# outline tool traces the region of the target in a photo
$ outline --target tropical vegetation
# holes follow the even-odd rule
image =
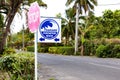
[[[94,55],[98,54],[99,50],[97,49],[101,49],[98,47],[102,45],[106,46],[111,45],[109,44],[114,45],[113,48],[118,45],[115,44],[118,44],[119,46],[120,30],[119,25],[120,27],[119,20],[120,10],[116,10],[114,11],[108,10],[104,11],[102,16],[96,17],[94,14],[94,7],[97,6],[97,0],[67,0],[66,5],[67,6],[70,8],[66,9],[66,17],[64,18],[59,14],[56,16],[62,19],[62,43],[57,44],[53,43],[52,44],[50,43],[46,44],[42,43],[38,43],[39,49],[38,47],[38,51],[48,52],[51,51],[49,47],[53,46],[54,47],[58,47],[58,48],[62,46],[73,47],[75,46],[75,27],[76,19],[75,21],[76,15],[76,4],[80,5],[79,6],[79,21],[78,26],[79,24],[78,31],[78,50],[77,54],[84,55]],[[8,40],[10,40],[8,46],[10,46],[14,48],[21,49],[22,49],[22,44],[23,46],[22,39],[22,35],[23,31],[21,31],[18,33],[11,36],[13,37]],[[34,34],[33,36],[32,32],[31,34],[28,29],[24,30],[25,36],[24,44],[25,46],[25,50],[29,50],[33,51],[35,50],[31,48],[35,47],[33,45]],[[73,6],[71,7],[68,6],[72,4],[73,2]],[[118,51],[117,49],[118,53],[117,51],[115,54],[119,53],[119,49]],[[17,40],[16,38],[17,36]],[[107,49],[109,49],[108,47]],[[73,52],[72,54],[74,54]]]
[[[24,31],[22,31],[19,33],[13,35],[12,31],[11,30],[11,26],[16,14],[18,14],[17,13],[21,15],[21,13],[23,9],[21,9],[21,6],[29,6],[30,4],[31,3],[37,1],[40,6],[48,7],[47,6],[42,0],[0,0],[0,80],[35,80],[35,75],[34,70],[35,66],[34,64],[35,60],[34,60],[35,58],[33,53],[23,52],[19,51],[21,49],[22,43],[21,45],[22,40],[21,33]],[[23,32],[27,34],[28,35],[23,36],[25,37],[25,48],[28,44],[32,44],[33,36],[34,38],[33,34],[28,34],[30,32],[27,30]],[[28,9],[24,7],[25,10],[28,11]],[[25,50],[27,49],[22,49]],[[17,50],[18,48],[19,50]]]
[[[3,32],[2,37],[0,41],[0,45],[1,43],[0,48],[0,53],[2,54],[4,50],[5,42],[6,44],[6,39],[8,35],[10,32],[10,27],[12,22],[14,18],[16,13],[19,12],[21,6],[27,5],[31,5],[29,4],[35,1],[37,1],[40,6],[48,6],[41,0],[1,0],[0,3],[0,14],[5,14],[6,18],[5,19],[4,26],[1,25],[1,27],[5,27],[5,30]]]
[[[12,53],[8,55],[4,55],[4,56],[0,58],[0,80],[34,80],[35,76],[34,69],[35,68],[34,65],[34,55],[35,54],[26,52],[25,54],[25,52],[23,53],[14,54]]]
[[[62,21],[62,42],[60,43],[38,43],[38,52],[55,54],[70,55],[95,56],[105,58],[120,58],[120,10],[116,10],[114,11],[110,10],[106,10],[104,11],[102,16],[96,17],[94,14],[94,7],[97,6],[97,0],[67,0],[66,5],[68,8],[65,12],[66,12],[66,17],[63,18],[61,14],[56,15],[59,19],[60,17]],[[6,78],[4,79],[10,78],[13,80],[28,79],[33,80],[34,73],[32,73],[34,68],[34,55],[32,54],[29,55],[28,53],[26,54],[24,53],[16,54],[16,51],[23,51],[21,50],[27,51],[34,52],[34,34],[29,32],[28,28],[17,33],[11,35],[10,27],[15,15],[20,12],[22,12],[20,10],[21,6],[28,5],[37,0],[1,0],[0,5],[0,58],[0,73],[3,73],[8,76],[5,76],[0,74],[1,79]],[[75,38],[75,34],[76,14],[76,5],[78,4],[79,13],[78,20],[79,18],[78,25],[78,50],[77,54],[74,54]],[[38,0],[38,2],[40,6],[45,6],[46,8],[46,4],[40,0]],[[24,49],[23,46],[23,31],[24,33]],[[73,2],[73,6],[69,7],[70,6]],[[4,44],[6,44],[6,40],[8,41],[7,45]],[[23,66],[28,66],[24,68]],[[29,66],[27,65],[30,64]]]

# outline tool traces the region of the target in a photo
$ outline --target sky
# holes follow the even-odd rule
[[[40,10],[41,14],[39,15],[44,16],[51,16],[55,17],[57,15],[55,14],[62,13],[60,14],[65,14],[65,8],[66,10],[65,4],[67,0],[41,0],[47,4],[47,9],[43,8],[40,8]]]
[[[98,5],[95,9],[95,11],[94,11],[96,16],[102,16],[102,12],[106,10],[107,9],[109,9],[113,11],[117,9],[120,9],[120,0],[106,0],[108,1],[102,0],[98,0]],[[108,6],[108,4],[109,4],[109,5]],[[117,5],[116,6],[116,4],[117,4]]]
[[[42,7],[40,7],[40,16],[53,17],[57,16],[56,15],[56,14],[61,13],[62,17],[65,17],[65,11],[67,8],[65,5],[65,4],[67,0],[41,0],[47,4],[47,9]],[[95,8],[94,12],[96,16],[102,16],[102,12],[107,9],[109,9],[113,11],[117,9],[120,9],[120,0],[105,0],[107,1],[103,0],[98,0],[98,6],[96,7]],[[11,26],[15,26],[13,30],[14,32],[18,32],[21,28],[22,30],[22,21],[25,22],[25,20],[22,20],[21,22],[21,18],[19,15],[15,16],[16,18],[17,16],[17,20],[14,20],[14,23],[16,23]],[[118,4],[119,2],[119,5],[115,5],[113,4]],[[113,5],[110,5],[111,3]],[[107,5],[108,3],[109,5]]]
[[[56,16],[56,14],[61,13],[63,17],[64,15],[65,17],[65,10],[67,7],[66,8],[65,4],[67,0],[43,0],[43,2],[45,2],[48,6],[48,8],[47,9],[43,8],[40,8],[41,12],[41,16],[51,16],[49,17],[53,16],[52,17]],[[115,4],[120,3],[120,0],[106,0],[108,1],[102,0],[98,0],[98,6],[94,8],[96,9],[94,11],[96,16],[101,16],[103,11],[107,9],[115,10],[116,9],[120,9],[120,4],[118,5],[107,5],[106,7],[106,4]],[[99,6],[102,4],[104,6]]]

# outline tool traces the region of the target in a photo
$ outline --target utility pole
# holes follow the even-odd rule
[[[75,54],[76,56],[76,52],[78,51],[78,28],[79,16],[79,4],[77,2],[76,7],[76,21],[75,34]]]

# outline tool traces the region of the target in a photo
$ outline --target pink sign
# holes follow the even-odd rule
[[[33,2],[35,3],[32,3],[29,9],[28,16],[28,26],[31,32],[35,32],[38,28],[40,23],[40,10],[39,6],[37,2]]]

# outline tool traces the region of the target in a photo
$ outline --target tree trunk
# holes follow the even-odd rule
[[[20,4],[15,7],[13,7],[12,11],[11,9],[8,15],[5,23],[6,25],[6,29],[4,33],[3,32],[3,37],[0,43],[0,54],[2,54],[4,50],[4,45],[6,44],[6,40],[7,36],[10,31],[10,27],[16,13],[20,5]]]
[[[6,40],[8,33],[10,30],[10,26],[14,18],[15,14],[15,12],[12,16],[12,14],[10,15],[7,23],[5,32],[3,33],[3,37],[0,43],[1,44],[0,47],[0,54],[2,54],[4,49],[4,45],[6,44]]]
[[[84,46],[85,45],[81,44],[81,56],[85,55],[84,54]]]
[[[81,34],[81,56],[84,56],[84,47],[85,37],[84,39],[85,33],[83,31]]]
[[[6,26],[6,29],[4,33],[3,32],[3,37],[0,43],[0,54],[2,54],[4,49],[4,45],[6,44],[6,40],[8,33],[9,31],[10,33],[10,27],[16,13],[20,5],[23,1],[24,0],[18,0],[15,4],[15,0],[12,1],[14,2],[11,2],[10,9],[7,17],[5,22]]]

